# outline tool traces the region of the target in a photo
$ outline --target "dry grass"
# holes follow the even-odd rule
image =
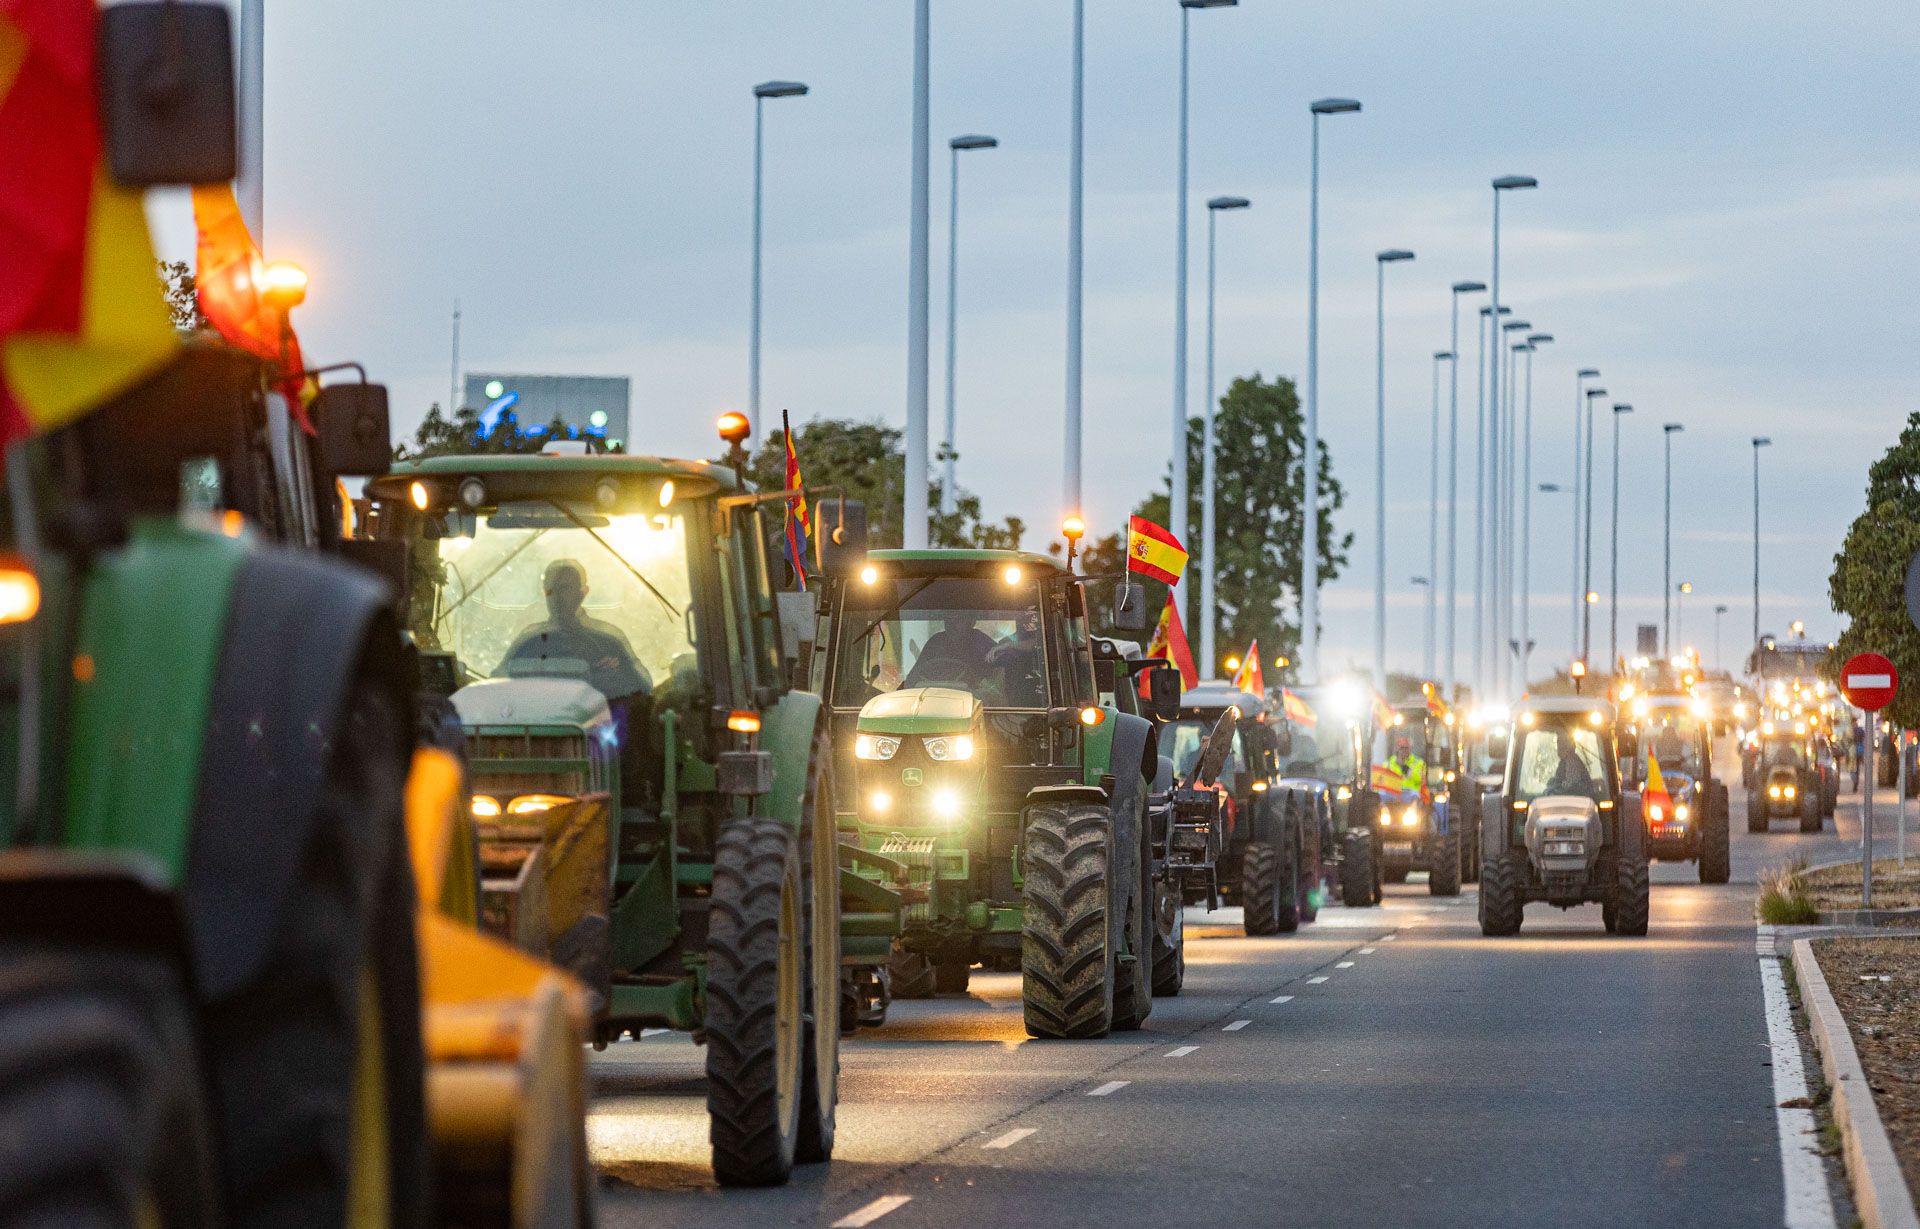
[[[1761,892],[1757,902],[1757,913],[1762,922],[1777,925],[1811,924],[1817,921],[1818,907],[1809,893],[1805,878],[1806,864],[1804,859],[1796,859],[1790,863],[1765,869],[1758,875]]]
[[[1847,1024],[1878,1108],[1911,1189],[1920,1190],[1920,937],[1840,938],[1816,941],[1812,948]]]
[[[1815,907],[1822,910],[1861,908],[1860,868],[1857,862],[1802,873],[1800,878]],[[1874,863],[1874,907],[1880,909],[1920,907],[1920,854],[1908,858],[1904,873],[1895,859],[1876,859]]]

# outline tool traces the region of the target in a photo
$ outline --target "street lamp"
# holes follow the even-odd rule
[[[1720,669],[1722,664],[1721,645],[1721,617],[1728,612],[1728,606],[1724,604],[1716,604],[1713,609],[1715,618],[1714,633],[1714,664],[1716,669]]]
[[[1216,519],[1217,513],[1216,445],[1215,424],[1218,400],[1215,378],[1216,254],[1216,225],[1219,213],[1249,208],[1251,202],[1244,197],[1220,196],[1208,200],[1207,299],[1205,376],[1205,404],[1203,420],[1202,532],[1201,659],[1207,661],[1214,660],[1217,595]],[[1175,455],[1184,460],[1184,452]]]
[[[1510,314],[1511,308],[1495,308],[1490,305],[1479,309],[1480,321],[1477,329],[1476,384],[1476,447],[1474,581],[1474,616],[1472,672],[1476,700],[1491,690],[1485,654],[1488,646],[1488,620],[1491,615],[1487,569],[1490,564],[1493,534],[1490,503],[1492,482],[1491,417],[1485,393],[1488,346],[1493,343],[1497,354],[1497,335],[1492,323],[1497,315]]]
[[[1187,400],[1188,318],[1188,279],[1189,53],[1189,28],[1191,10],[1235,6],[1238,0],[1180,0],[1180,54],[1177,153],[1176,256],[1171,471],[1171,532],[1183,545],[1188,543],[1188,503],[1187,436],[1189,405]],[[1184,584],[1175,584],[1175,604],[1188,613]]]
[[[1320,121],[1322,116],[1360,112],[1362,103],[1354,99],[1324,98],[1310,103],[1311,129],[1308,340],[1306,370],[1306,414],[1303,471],[1304,508],[1301,553],[1301,637],[1300,641],[1301,679],[1311,682],[1318,679],[1318,535],[1319,521],[1317,377],[1318,305],[1318,204]]]
[[[1497,310],[1500,306],[1500,209],[1502,192],[1537,188],[1538,180],[1529,176],[1512,175],[1499,177],[1491,181],[1493,193],[1491,283],[1491,304]],[[1498,352],[1496,349],[1495,362],[1489,371],[1489,404],[1498,408]],[[1506,637],[1507,623],[1502,616],[1504,611],[1496,610],[1496,654]],[[1502,699],[1506,698],[1503,690]]]
[[[1457,582],[1458,426],[1458,308],[1460,295],[1485,291],[1485,284],[1469,280],[1456,282],[1451,286],[1450,305],[1450,365],[1447,534],[1445,588],[1446,600],[1443,693],[1450,704],[1457,699],[1456,650]]]
[[[928,547],[928,458],[930,223],[930,0],[915,0],[913,36],[914,69],[912,102],[907,377],[903,476],[903,545],[910,550]]]
[[[1674,589],[1675,599],[1674,640],[1684,645],[1684,596],[1694,590],[1690,581],[1681,581]]]
[[[1580,602],[1581,584],[1579,563],[1581,538],[1583,477],[1582,472],[1582,459],[1583,453],[1581,415],[1585,403],[1584,394],[1585,381],[1600,376],[1598,369],[1582,368],[1577,372],[1575,411],[1573,423],[1574,459],[1573,507],[1571,545],[1573,564],[1570,570],[1571,582],[1570,586],[1572,627],[1570,632],[1573,656],[1580,656]]]
[[[1490,463],[1494,480],[1493,531],[1494,668],[1502,698],[1511,695],[1514,579],[1514,507],[1518,494],[1515,488],[1516,459],[1512,361],[1517,346],[1512,343],[1501,345],[1498,338],[1489,366],[1489,412],[1494,422]],[[1532,329],[1530,321],[1510,320],[1501,325],[1502,335]],[[1503,401],[1498,389],[1498,367],[1506,363],[1507,386]]]
[[[1671,599],[1671,516],[1672,490],[1671,449],[1673,436],[1685,429],[1681,423],[1665,423],[1663,427],[1665,489],[1663,519],[1663,601],[1662,656],[1670,658],[1672,654]]]
[[[1530,517],[1532,486],[1531,471],[1531,435],[1533,368],[1533,356],[1538,347],[1555,341],[1552,334],[1541,332],[1528,334],[1525,341],[1526,369],[1525,402],[1522,450],[1522,512],[1520,537],[1521,565],[1521,620],[1519,640],[1522,646],[1520,657],[1520,683],[1523,689],[1528,683],[1528,657],[1531,645],[1530,618],[1531,589],[1530,582]]]
[[[1385,481],[1384,340],[1384,273],[1388,264],[1414,260],[1414,252],[1402,249],[1388,249],[1376,253],[1376,576],[1374,611],[1374,687],[1383,692],[1385,688],[1386,629],[1385,624],[1385,557],[1387,548],[1385,514]]]
[[[1588,596],[1581,614],[1581,644],[1579,656],[1584,660],[1591,661],[1591,616],[1596,594],[1592,587],[1593,465],[1594,450],[1593,431],[1594,400],[1608,395],[1604,386],[1586,390],[1584,510],[1582,519],[1583,527],[1583,539],[1581,547],[1581,577],[1579,588]]]
[[[958,136],[950,139],[950,209],[945,391],[945,428],[942,452],[943,466],[940,511],[943,516],[951,516],[955,510],[956,416],[955,394],[957,341],[957,274],[959,183],[959,157],[961,152],[997,148],[998,142],[995,137],[975,134]]]
[[[1760,504],[1759,450],[1772,444],[1770,437],[1753,437],[1751,441],[1753,452],[1753,526],[1753,643],[1756,647],[1759,643],[1760,612],[1759,589],[1760,542],[1759,523]]]
[[[1424,590],[1427,595],[1427,608],[1430,615],[1432,610],[1432,595],[1433,587],[1428,576],[1417,575],[1409,577],[1409,583]],[[1433,654],[1433,625],[1429,616],[1426,626],[1423,644],[1423,661],[1430,662]],[[1430,674],[1423,669],[1422,677],[1423,681],[1430,681]]]
[[[787,81],[768,81],[754,86],[752,91],[755,102],[753,188],[748,412],[750,427],[758,439],[761,425],[760,402],[762,280],[763,116],[765,100],[804,96],[810,88],[803,83]]]
[[[1453,361],[1454,355],[1451,351],[1436,351],[1433,356],[1430,442],[1428,471],[1430,488],[1429,517],[1428,578],[1438,576],[1438,525],[1440,517],[1438,482],[1438,467],[1440,418],[1439,381],[1441,363]],[[1429,584],[1426,597],[1424,637],[1423,678],[1432,681],[1436,675],[1435,642],[1437,597],[1433,586]]]
[[[1611,535],[1610,653],[1609,673],[1616,669],[1619,659],[1617,644],[1618,622],[1618,568],[1620,445],[1620,416],[1633,412],[1630,404],[1616,403],[1612,406],[1613,414],[1612,528]]]
[[[1078,515],[1082,505],[1082,341],[1084,129],[1084,30],[1085,0],[1074,0],[1072,14],[1070,107],[1069,194],[1065,368],[1065,421],[1063,499],[1069,514]]]

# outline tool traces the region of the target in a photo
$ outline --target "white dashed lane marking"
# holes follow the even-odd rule
[[[1017,1128],[1008,1131],[983,1145],[985,1150],[1003,1150],[1036,1133],[1036,1129],[1028,1128]]]
[[[1375,954],[1377,949],[1373,947],[1366,947],[1359,949],[1358,954],[1365,955]]]
[[[1197,1051],[1198,1045],[1182,1045],[1166,1053],[1163,1057],[1174,1058],[1182,1057]]]
[[[1334,966],[1337,970],[1342,969],[1346,969],[1354,967],[1354,961],[1340,961]]]
[[[1397,939],[1397,934],[1387,934],[1382,937],[1381,942],[1391,942]]]
[[[1103,1084],[1089,1091],[1086,1095],[1100,1097],[1110,1095],[1129,1085],[1132,1081],[1122,1080],[1114,1080]]]
[[[1228,1032],[1237,1031],[1243,1029],[1252,1023],[1251,1019],[1236,1020],[1224,1026],[1222,1030]]]
[[[1328,977],[1324,975],[1307,978],[1307,984],[1313,985],[1322,984],[1328,981]]]
[[[891,1195],[881,1197],[832,1223],[832,1229],[861,1229],[910,1202],[913,1197],[906,1195]]]
[[[1283,1004],[1292,1000],[1294,996],[1290,995],[1281,995],[1268,1001],[1272,1004]]]

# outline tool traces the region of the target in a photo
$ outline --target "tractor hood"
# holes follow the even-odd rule
[[[581,680],[531,677],[489,679],[474,683],[455,692],[450,699],[463,726],[564,726],[586,728],[611,723],[607,700],[598,690]]]
[[[1601,850],[1602,836],[1597,807],[1591,799],[1575,795],[1552,795],[1536,799],[1528,808],[1525,836],[1529,854],[1541,873],[1589,871]]]
[[[900,689],[874,698],[861,708],[856,729],[863,733],[932,735],[969,733],[981,709],[980,701],[968,692],[952,688],[931,686]]]

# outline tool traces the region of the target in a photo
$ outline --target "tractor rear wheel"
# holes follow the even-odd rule
[[[931,998],[936,993],[937,981],[933,962],[923,954],[895,947],[889,958],[888,968],[892,1000],[915,1000]]]
[[[1152,947],[1153,955],[1152,992],[1155,997],[1174,997],[1180,995],[1184,982],[1184,905],[1179,888],[1175,885],[1157,885],[1158,905]]]
[[[1110,875],[1114,861],[1109,810],[1096,805],[1039,803],[1029,807],[1022,861],[1025,874],[1022,955],[1024,1025],[1029,1035],[1038,1038],[1088,1038],[1105,1036],[1113,1026],[1117,956]]]
[[[1152,938],[1156,932],[1153,889],[1150,877],[1152,852],[1145,826],[1145,798],[1149,784],[1141,780],[1131,815],[1113,814],[1115,848],[1132,850],[1131,865],[1123,867],[1124,873],[1116,882],[1114,906],[1122,928],[1117,942],[1124,943],[1125,951],[1116,957],[1113,1029],[1118,1032],[1139,1029],[1152,1011]]]
[[[1483,860],[1481,869],[1478,907],[1481,930],[1484,936],[1512,936],[1521,930],[1524,903],[1520,881],[1525,872],[1524,862],[1511,853]]]
[[[805,1009],[808,983],[800,858],[794,831],[781,821],[752,817],[725,822],[715,851],[707,949],[706,1064],[713,1170],[722,1186],[773,1186],[788,1180],[798,1151],[805,1042]]]
[[[1703,884],[1726,884],[1730,877],[1730,828],[1727,793],[1724,784],[1710,779],[1706,793],[1706,815],[1700,836],[1701,845],[1699,864],[1700,879]]]
[[[970,983],[971,962],[965,954],[936,962],[933,966],[935,989],[938,994],[966,994]]]
[[[1648,931],[1650,915],[1650,877],[1646,844],[1646,831],[1638,806],[1627,799],[1618,812],[1619,847],[1617,852],[1615,899],[1616,933],[1627,936],[1645,936]]]
[[[1249,936],[1269,935],[1282,931],[1281,885],[1279,879],[1281,869],[1278,850],[1269,842],[1253,841],[1246,846],[1242,860],[1239,894],[1243,910],[1243,930]]]
[[[1343,903],[1350,908],[1365,907],[1377,903],[1376,875],[1372,833],[1369,829],[1350,827],[1343,836],[1343,861],[1339,871]]]
[[[381,1220],[397,1225],[418,1223],[426,1214],[429,1184],[414,887],[402,817],[408,753],[397,700],[387,689],[363,675],[349,689],[304,858],[258,976],[201,1010],[200,1031],[212,1089],[221,1172],[229,1226],[337,1225]]]
[[[839,855],[840,835],[835,821],[831,751],[825,728],[815,730],[808,767],[808,786],[802,801],[800,840],[807,857],[802,872],[807,908],[808,1003],[800,1111],[800,1132],[795,1158],[803,1164],[831,1160],[835,1136],[840,1040],[843,1034],[841,1011],[841,915]]]
[[[1764,803],[1757,787],[1750,787],[1745,798],[1745,810],[1747,829],[1750,834],[1762,834],[1768,831],[1771,822]]]
[[[184,988],[170,961],[159,957],[46,943],[0,944],[0,1088],[0,1226],[148,1226],[175,1229],[221,1222],[196,1050]]]
[[[1447,833],[1436,835],[1433,839],[1429,857],[1429,891],[1431,896],[1457,896],[1460,891],[1460,867],[1459,832],[1450,827]]]

